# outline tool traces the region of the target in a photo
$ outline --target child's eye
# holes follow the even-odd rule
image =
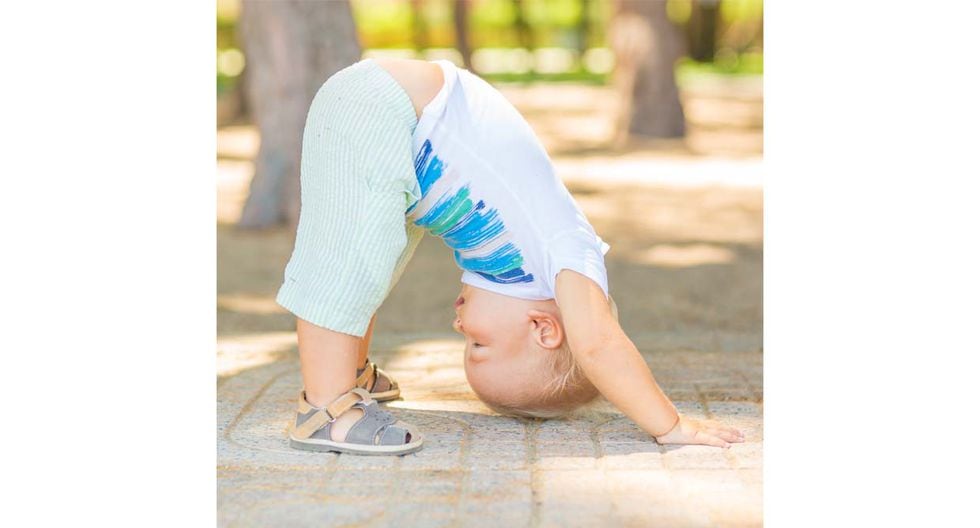
[[[484,345],[477,343],[474,342],[473,346],[474,348],[483,347]]]

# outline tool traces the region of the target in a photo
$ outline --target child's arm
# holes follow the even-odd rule
[[[658,385],[637,348],[625,334],[613,316],[605,294],[594,281],[576,272],[567,269],[561,271],[556,277],[556,297],[570,349],[576,361],[600,393],[637,424],[661,443],[703,444],[729,448],[729,442],[740,442],[744,439],[738,430],[710,421],[700,421],[680,416],[671,402]]]

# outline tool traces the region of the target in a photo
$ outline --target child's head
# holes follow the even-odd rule
[[[492,409],[504,414],[547,418],[565,414],[593,400],[599,394],[575,362],[568,346],[558,307],[554,300],[534,301],[502,295],[465,284],[455,306],[457,315],[452,327],[466,339],[464,362],[467,379],[477,396]]]

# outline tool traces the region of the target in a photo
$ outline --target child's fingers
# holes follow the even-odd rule
[[[722,448],[729,448],[730,444],[726,441],[718,437],[704,431],[698,431],[695,435],[695,443]]]
[[[707,432],[712,435],[720,438],[728,442],[739,443],[744,441],[744,437],[737,432],[732,431],[728,430],[718,429],[709,429]]]
[[[720,425],[715,427],[709,427],[709,430],[720,432],[725,432],[733,435],[737,437],[744,437],[744,433],[736,428],[724,425]]]
[[[713,420],[702,422],[705,430],[711,432],[716,435],[720,432],[724,431],[735,435],[744,437],[744,434],[739,429]]]
[[[741,432],[736,428],[725,424],[716,420],[706,420],[702,423],[708,428],[710,429],[725,430],[737,434],[741,434]]]

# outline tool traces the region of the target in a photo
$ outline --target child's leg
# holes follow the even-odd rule
[[[376,313],[371,319],[369,326],[360,342],[357,360],[357,368],[361,368],[365,363],[368,357],[369,353],[370,344],[372,337],[374,324],[376,319]]]
[[[412,247],[405,212],[418,194],[412,152],[412,131],[417,119],[410,101],[389,75],[372,62],[362,62],[337,73],[320,88],[312,103],[304,129],[301,180],[302,207],[294,247],[276,301],[296,316],[305,400],[298,402],[289,442],[296,448],[318,451],[339,447],[342,452],[401,455],[400,446],[418,449],[422,436],[400,422],[365,399],[364,391],[350,392],[355,386],[357,369],[365,364],[373,316],[397,278],[400,265]],[[370,428],[378,426],[383,433],[370,437]],[[367,413],[370,419],[351,426]],[[364,447],[337,446],[330,443],[352,444]]]
[[[366,334],[364,339],[322,328],[297,317],[297,330],[302,378],[307,401],[317,407],[323,407],[329,404],[354,387],[356,370],[364,363],[359,357],[362,352],[366,354],[367,344],[370,334]],[[350,428],[363,414],[359,409],[353,409],[338,417],[331,429],[331,438],[335,441],[342,441]]]

